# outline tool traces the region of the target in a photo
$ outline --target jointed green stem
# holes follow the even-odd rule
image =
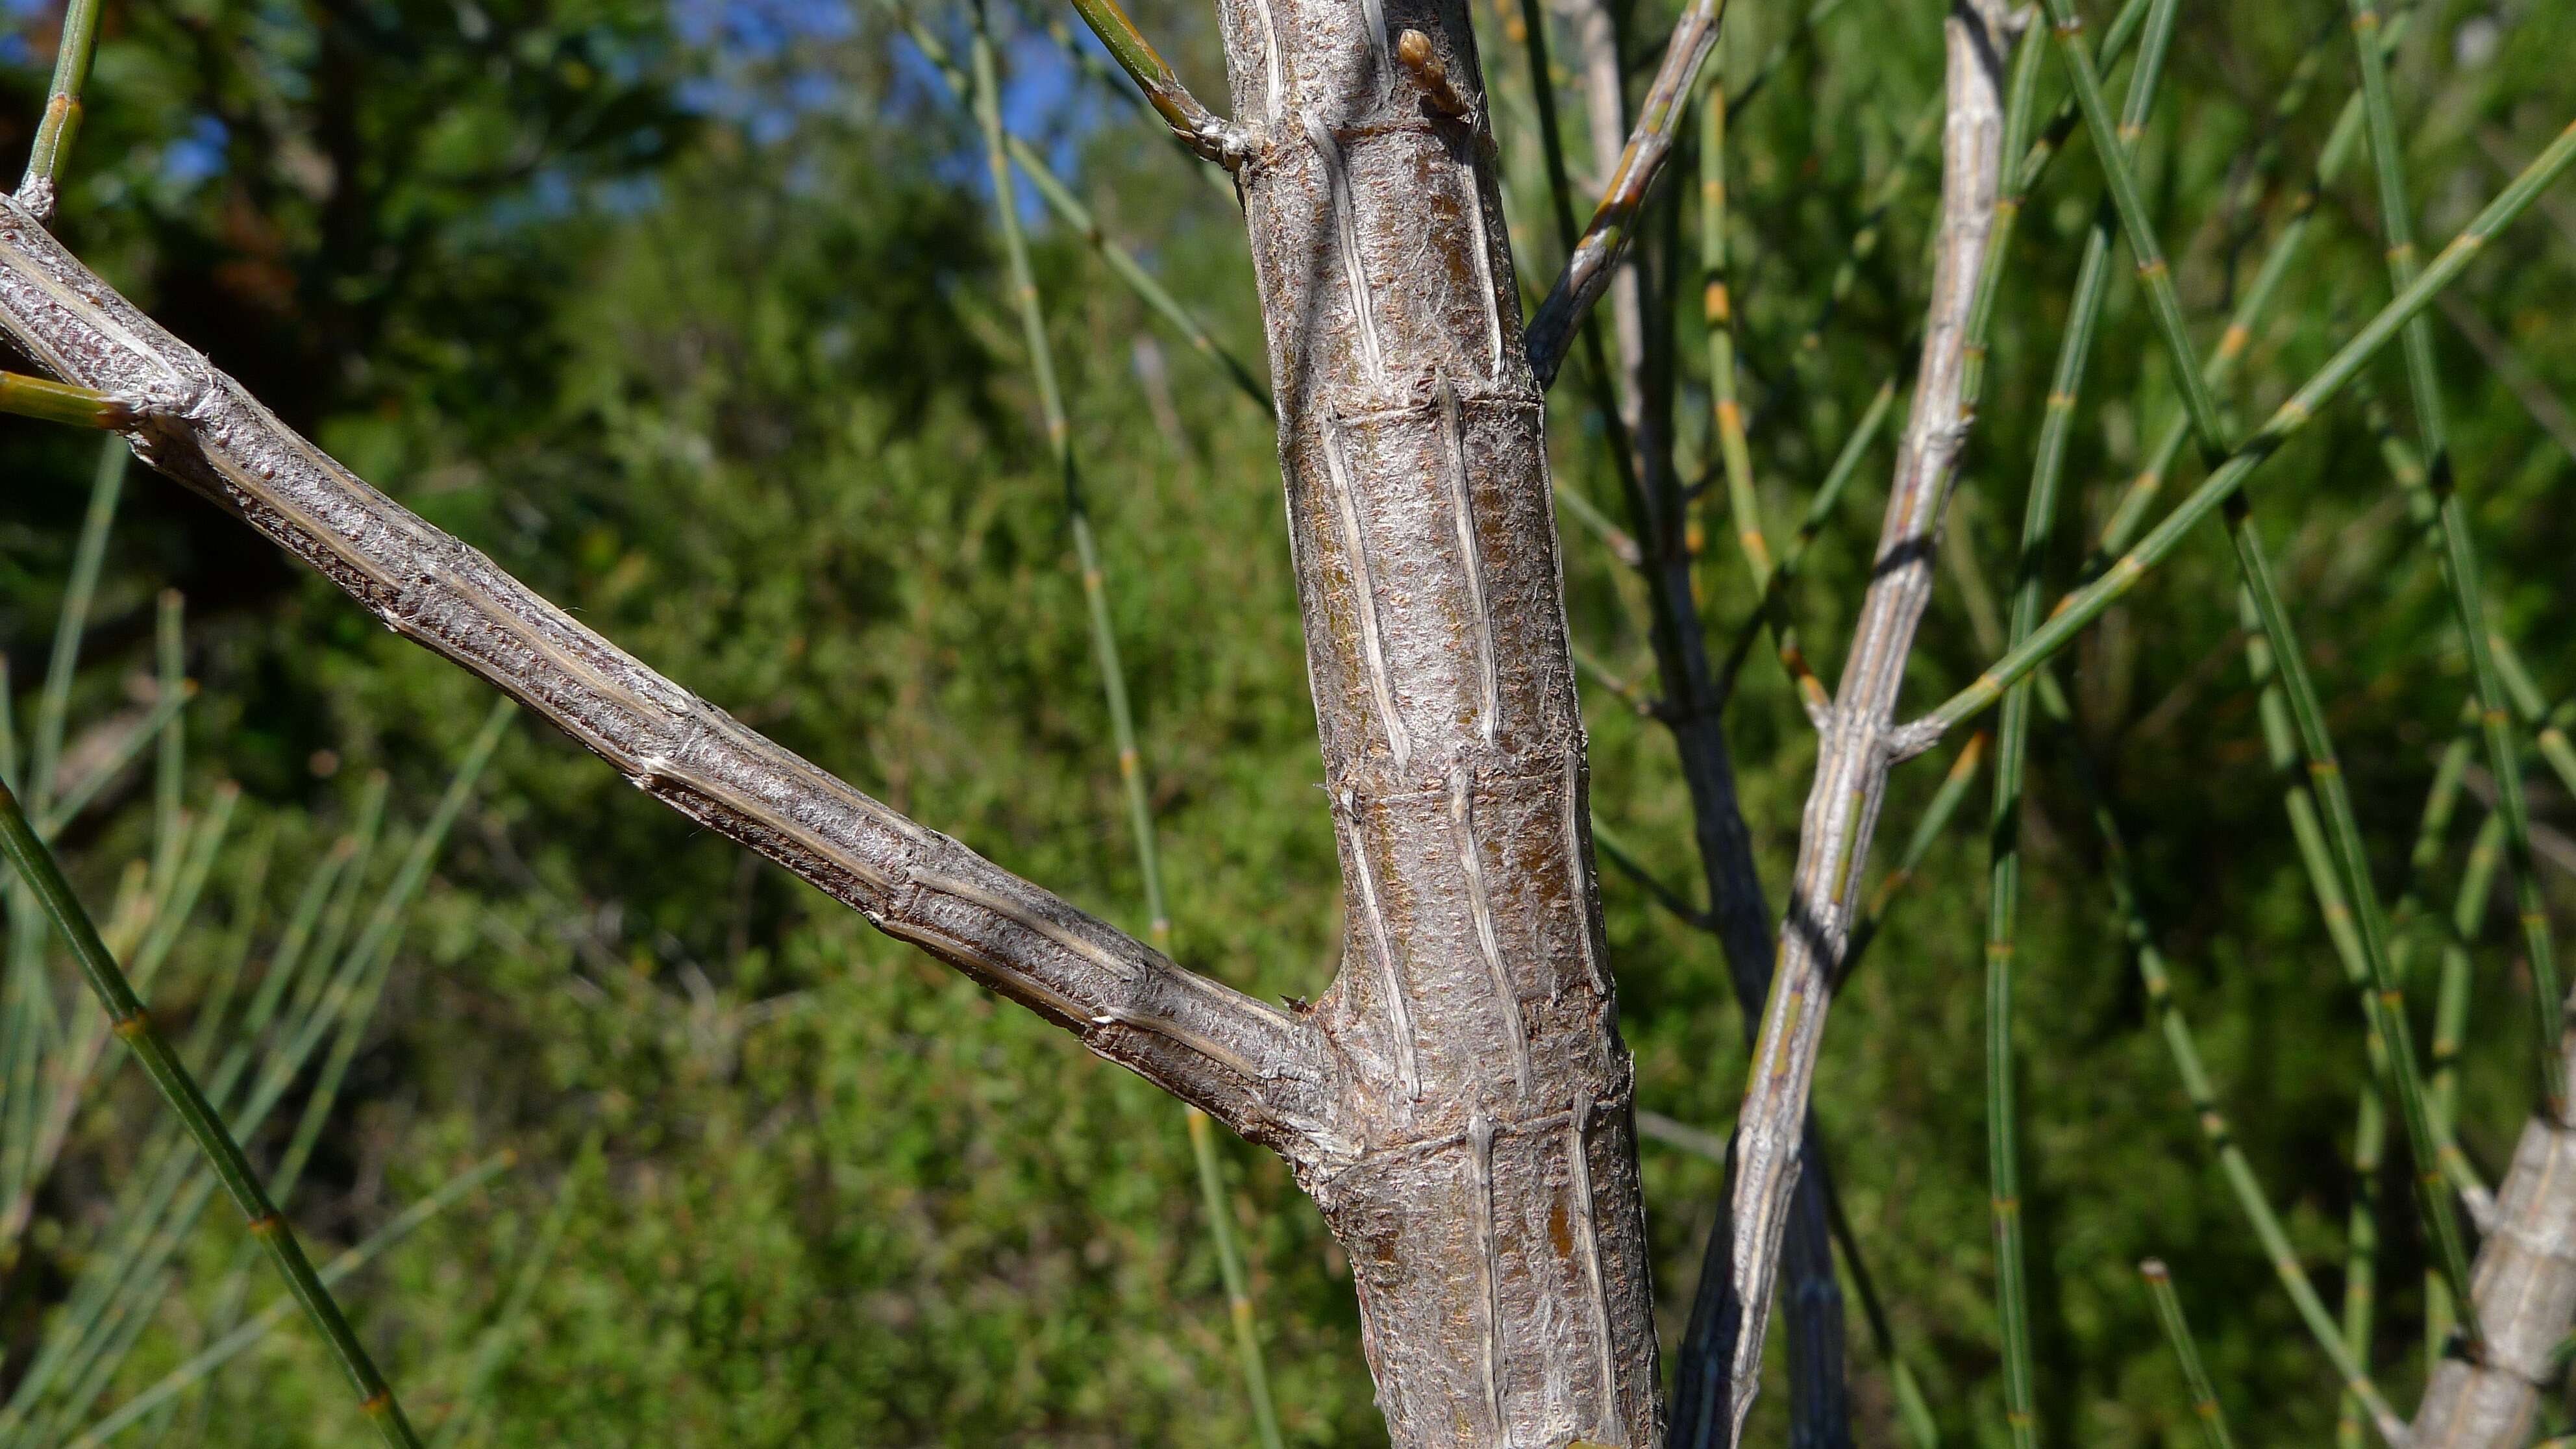
[[[2232,1441],[2213,1386],[2192,1336],[2166,1266],[2160,1260],[2150,1259],[2140,1264],[2140,1271],[2149,1288],[2170,1343],[2183,1370],[2197,1420],[2210,1449],[2232,1449]]]
[[[157,1028],[46,847],[35,834],[14,792],[0,785],[0,848],[29,883],[63,936],[83,974],[113,1024],[197,1142],[305,1312],[330,1345],[360,1397],[361,1406],[384,1440],[398,1449],[420,1449],[419,1441],[391,1390],[312,1267],[291,1227],[276,1213],[249,1162]]]
[[[2346,104],[2321,151],[2310,180],[2291,203],[2279,233],[2238,302],[2219,341],[2205,363],[2204,376],[2213,390],[2224,386],[2251,346],[2254,333],[2300,260],[2321,195],[2338,180],[2362,138],[2362,98],[2356,93]],[[2084,569],[2087,581],[2096,576],[2133,540],[2191,432],[2191,419],[2187,411],[2172,420],[2117,505]],[[2385,28],[2391,45],[2404,30],[2408,16],[2401,15]],[[2293,98],[2284,95],[2285,109]]]
[[[2030,1327],[2024,1277],[2011,1016],[2021,864],[2019,829],[2034,690],[2027,679],[2007,693],[2000,715],[1990,836],[1992,845],[1986,950],[1988,1136],[2008,1429],[2014,1443],[2024,1449],[2035,1443]],[[2056,528],[2057,502],[2076,408],[2109,282],[2113,219],[2107,202],[2098,205],[2080,263],[2067,326],[2055,367],[2026,506],[2007,640],[2012,645],[2027,639],[2040,622],[2045,553]],[[2109,146],[2124,156],[2152,112],[2179,0],[2153,0],[2117,138]]]
[[[1268,389],[1234,352],[1215,340],[1207,327],[1125,249],[1109,238],[1094,216],[1024,139],[1005,133],[1004,142],[1011,158],[1052,211],[1087,242],[1121,281],[1198,353],[1215,361],[1244,395],[1268,412],[1274,408]],[[946,45],[895,0],[882,0],[889,14],[895,17],[959,100],[971,102],[974,84],[954,60]]]
[[[2482,1348],[2482,1335],[2471,1305],[2468,1255],[2444,1188],[2442,1142],[2427,1108],[2403,992],[2350,795],[2325,724],[2324,708],[2299,652],[2259,532],[2249,510],[2239,499],[2230,501],[2230,527],[2246,601],[2266,651],[2305,762],[2308,790],[2317,805],[2332,866],[2350,910],[2367,974],[2361,1001],[2372,1032],[2383,1044],[2383,1080],[2394,1096],[2414,1160],[2417,1194],[2447,1285],[2465,1313],[2462,1323],[2473,1350]]]
[[[2567,730],[2576,720],[2576,697],[2550,708],[2514,647],[2502,633],[2490,633],[2490,647],[2499,670],[2528,726],[2535,730],[2539,750],[2565,788],[2576,794],[2576,747],[2571,747]]]
[[[2066,59],[2077,102],[2101,160],[2107,186],[2147,292],[2152,316],[2176,362],[2186,406],[2205,455],[2213,465],[2231,449],[2219,408],[2196,360],[2170,269],[2145,206],[2123,137],[2133,133],[2131,121],[2115,122],[2102,91],[2098,69],[2081,44],[2081,22],[2070,0],[2048,0],[2053,32]]]
[[[2464,504],[2457,495],[2429,317],[2419,312],[2403,329],[2403,354],[2436,513],[2443,576],[2462,632],[2481,713],[2481,733],[2511,856],[2535,1003],[2534,1024],[2545,1097],[2552,1117],[2562,1116],[2567,1094],[2560,1045],[2563,1007],[2560,976],[2531,850],[2530,829],[2511,702],[2495,663],[2484,612],[2480,565]],[[2350,0],[2392,289],[2402,293],[2417,277],[2416,251],[2403,149],[2390,96],[2379,14],[2373,0]]]
[[[1025,239],[1018,222],[1011,154],[1000,112],[1000,89],[982,2],[978,0],[970,55],[974,109],[981,129],[1011,278],[1045,422],[1051,455],[1061,480],[1085,598],[1092,645],[1113,732],[1131,831],[1156,949],[1170,951],[1171,928],[1141,756],[1101,564]],[[1279,1449],[1281,1438],[1260,1347],[1248,1282],[1235,1239],[1215,1146],[1204,1115],[1191,1110],[1188,1123],[1205,1209],[1216,1245],[1255,1426],[1263,1449]],[[1093,4],[1118,14],[1109,0],[1087,0],[1083,13],[1091,20]]]
[[[2229,1123],[2204,1066],[2191,1026],[2173,996],[2170,974],[2138,896],[2124,838],[2106,800],[2092,786],[2090,771],[2082,771],[2105,849],[2108,883],[2152,1010],[2204,1136],[2218,1156],[2220,1168],[2273,1269],[2313,1337],[2336,1370],[2347,1392],[2362,1404],[2391,1449],[2402,1449],[2406,1442],[2405,1427],[2373,1383],[2311,1281]]]
[[[123,404],[95,390],[19,373],[0,371],[0,412],[73,426],[100,429],[122,429],[133,424],[135,415]]]
[[[1780,593],[1774,589],[1775,567],[1763,527],[1737,386],[1733,308],[1729,290],[1725,150],[1728,98],[1723,77],[1721,37],[1716,79],[1703,99],[1699,162],[1701,167],[1700,256],[1704,279],[1704,312],[1716,435],[1737,538],[1751,573],[1753,586],[1778,645],[1778,654],[1810,714],[1831,708],[1827,692],[1799,651]]]
[[[1912,881],[1921,864],[1955,816],[1978,775],[1990,738],[1981,730],[1961,748],[1943,782],[1924,811],[1893,866],[1865,900],[1831,987],[1837,996],[1850,981],[1876,937],[1887,912]]]
[[[281,1298],[175,1368],[158,1381],[87,1429],[65,1449],[96,1449],[269,1336],[295,1308],[292,1300]],[[355,1246],[338,1255],[318,1270],[317,1279],[326,1289],[365,1265],[460,1199],[481,1188],[512,1166],[515,1154],[505,1151],[471,1167],[397,1215]]]
[[[1906,731],[1912,742],[1926,742],[1994,704],[2009,685],[2058,652],[2169,555],[2185,536],[2235,494],[2258,467],[2305,426],[2402,327],[2458,276],[2488,239],[2518,216],[2576,160],[2576,124],[2571,124],[2435,258],[2416,281],[2388,304],[2303,385],[2197,489],[2098,580],[2060,599],[2048,619],[2024,644],[2007,652],[1972,683]]]
[[[82,116],[82,95],[91,67],[102,0],[67,0],[45,112],[38,128],[19,195],[23,203],[43,217],[51,212],[64,157],[76,136]]]

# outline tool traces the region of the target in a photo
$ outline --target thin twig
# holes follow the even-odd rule
[[[1525,331],[1531,365],[1542,386],[1552,382],[1586,314],[1607,286],[1627,242],[1629,229],[1669,154],[1700,69],[1717,40],[1726,0],[1695,0],[1675,24],[1661,62],[1591,220],[1571,247],[1564,267]]]
[[[2254,471],[2306,425],[2403,326],[2464,272],[2474,255],[2576,161],[2576,123],[2572,123],[2437,256],[2412,285],[2384,307],[2269,417],[2263,428],[2244,441],[2209,478],[2095,582],[2062,598],[2033,638],[1987,667],[1976,681],[1900,732],[1900,748],[1908,757],[1928,747],[1950,729],[1992,706],[2006,687],[2055,654],[2170,555],[2181,540],[2239,490]]]
[[[1300,1158],[1328,1137],[1327,1063],[1315,1034],[1288,1013],[1177,967],[1158,953],[849,787],[648,669],[466,547],[354,478],[96,277],[12,202],[0,201],[0,326],[51,371],[141,405],[148,418],[134,441],[149,462],[210,496],[360,599],[392,627],[473,669],[557,724],[643,789],[713,829],[776,859],[895,935],[931,950],[1256,1140]]]
[[[1075,9],[1177,137],[1195,153],[1232,171],[1241,165],[1251,150],[1252,140],[1244,128],[1215,115],[1186,89],[1169,65],[1139,31],[1117,0],[1072,0]]]
[[[420,1449],[420,1442],[385,1380],[313,1268],[291,1226],[277,1213],[253,1168],[176,1053],[168,1045],[47,848],[35,834],[14,792],[0,783],[0,848],[29,884],[56,925],[119,1038],[125,1041],[187,1128],[308,1317],[329,1344],[359,1396],[364,1413],[387,1443],[399,1449]]]
[[[94,54],[102,0],[67,0],[62,22],[46,108],[38,128],[25,173],[16,200],[40,221],[49,220],[57,204],[59,179],[65,155],[76,137],[82,117],[82,93],[88,78]]]
[[[2169,1341],[2181,1365],[2197,1419],[2209,1449],[2232,1449],[2232,1441],[2211,1381],[2191,1333],[2168,1270],[2160,1260],[2148,1259],[2140,1264],[2140,1272],[2148,1285]]]
[[[1886,522],[1807,807],[1792,894],[1738,1129],[1738,1172],[1730,1215],[1732,1307],[1742,1325],[1730,1354],[1730,1445],[1738,1441],[1760,1384],[1758,1371],[1789,1198],[1802,1168],[1801,1132],[1832,980],[1859,900],[1851,885],[1865,859],[1893,759],[1892,717],[1907,655],[1931,592],[1932,547],[1974,403],[1963,391],[1969,328],[2001,184],[2004,53],[2011,43],[1999,3],[1973,11],[1963,4],[1945,21],[1948,61],[1941,228],[1915,401],[1891,489]]]

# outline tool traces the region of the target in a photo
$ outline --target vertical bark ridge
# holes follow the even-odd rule
[[[1584,740],[1568,645],[1539,387],[1528,369],[1482,112],[1482,79],[1463,0],[1220,0],[1236,114],[1256,117],[1240,180],[1276,389],[1285,502],[1347,907],[1343,971],[1308,1014],[1345,1059],[1347,1154],[1300,1172],[1352,1262],[1367,1354],[1396,1449],[1556,1449],[1577,1439],[1649,1449],[1662,1443],[1643,1217],[1633,1156],[1628,1055],[1616,1034],[1587,855]]]

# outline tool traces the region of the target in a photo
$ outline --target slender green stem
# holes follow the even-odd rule
[[[2529,821],[2511,701],[2496,665],[2484,612],[2480,564],[2464,502],[2458,497],[2429,315],[2419,312],[2404,326],[2402,350],[2436,513],[2442,571],[2462,633],[2481,713],[2481,733],[2510,852],[2534,997],[2533,1025],[2545,1099],[2552,1117],[2563,1115],[2567,1095],[2562,1054],[2563,990],[2532,852]],[[2390,95],[2380,19],[2374,0],[2350,0],[2392,290],[2402,293],[2417,279],[2418,267],[2403,145]]]
[[[1152,811],[1106,583],[1024,234],[1018,223],[1011,155],[1000,111],[1000,88],[982,0],[977,0],[970,58],[974,108],[983,134],[1000,230],[1054,463],[1061,480],[1085,598],[1091,641],[1112,728],[1127,810],[1155,946],[1169,953],[1172,929],[1162,881]],[[1216,1150],[1204,1115],[1192,1110],[1188,1122],[1209,1227],[1216,1244],[1256,1432],[1263,1449],[1279,1449],[1281,1437],[1261,1350],[1249,1284],[1235,1238]],[[1082,0],[1086,20],[1096,5],[1122,20],[1111,0]]]
[[[2165,1264],[2152,1258],[2140,1263],[2140,1272],[2148,1286],[2169,1341],[2182,1368],[2204,1438],[2210,1449],[2233,1449],[2226,1421]]]
[[[2018,46],[2010,79],[2001,153],[2008,165],[1970,319],[1963,397],[1971,403],[1982,397],[1987,357],[1986,342],[2012,250],[2010,244],[2028,199],[2080,117],[2071,97],[2054,113],[2035,141],[2032,137],[2042,46],[2026,43]],[[2104,70],[2114,65],[2144,24],[2150,0],[2127,0],[2107,30],[2093,65]]]
[[[66,1449],[96,1449],[272,1334],[298,1306],[294,1299],[283,1297],[164,1375],[161,1379],[90,1427]],[[322,1288],[330,1288],[395,1245],[462,1198],[483,1187],[515,1164],[515,1153],[503,1151],[462,1172],[320,1268],[315,1275]]]
[[[1798,649],[1782,591],[1773,588],[1776,571],[1762,522],[1737,384],[1733,307],[1728,285],[1728,236],[1725,150],[1728,100],[1723,74],[1723,39],[1721,35],[1713,82],[1703,100],[1699,163],[1701,168],[1700,257],[1704,281],[1704,313],[1714,415],[1729,506],[1763,617],[1767,617],[1783,665],[1810,714],[1831,708],[1828,693]]]
[[[111,526],[116,510],[130,453],[122,437],[103,438],[82,531],[77,542],[36,714],[26,798],[36,817],[43,818],[53,798],[70,693]]]
[[[1087,242],[1109,268],[1151,311],[1164,320],[1193,350],[1217,363],[1237,389],[1267,412],[1275,408],[1268,389],[1244,361],[1213,337],[1206,324],[1192,313],[1126,249],[1109,239],[1096,218],[1045,162],[1044,158],[1020,136],[1005,134],[1004,143],[1012,159],[1053,213]],[[974,86],[941,40],[895,0],[884,0],[887,12],[903,24],[916,47],[937,68],[955,97],[970,102]]]
[[[2312,419],[2397,332],[2460,274],[2488,240],[2523,211],[2576,160],[2576,123],[2572,123],[2430,263],[2414,283],[2388,304],[2307,381],[2195,491],[2093,583],[2062,598],[2032,637],[1987,668],[1974,682],[1905,731],[1912,742],[1923,743],[1993,705],[2009,685],[2058,652],[2167,557],[2189,532],[2238,492],[2254,471]]]
[[[51,213],[65,155],[77,135],[82,116],[82,94],[88,78],[95,49],[101,0],[67,0],[46,107],[38,128],[19,196],[41,219]]]
[[[391,1390],[310,1263],[291,1227],[276,1213],[248,1160],[157,1028],[46,847],[35,834],[14,792],[0,785],[0,849],[31,884],[111,1022],[189,1130],[305,1312],[330,1345],[359,1396],[365,1414],[387,1443],[401,1449],[420,1449],[419,1442]]]
[[[2576,794],[2576,748],[2571,748],[2567,728],[2576,722],[2576,698],[2571,698],[2550,709],[2515,647],[2501,632],[2490,632],[2490,645],[2496,664],[2528,726],[2535,731],[2537,746],[2565,789]]]
[[[2035,1444],[2031,1343],[2022,1243],[2012,1030],[2012,1003],[2021,867],[2019,832],[2034,689],[2027,679],[2006,694],[1998,722],[1986,952],[1988,1136],[2008,1430],[2019,1449]],[[2077,404],[2109,283],[2114,221],[2107,201],[2099,205],[2085,245],[2049,395],[2027,501],[2006,641],[2013,646],[2028,638],[2040,622],[2045,554],[2056,529],[2057,503]],[[2151,115],[2179,0],[2153,0],[2117,136],[2107,148],[2125,157]]]
[[[2203,1062],[2189,1021],[2174,998],[2170,971],[2143,910],[2123,834],[2089,770],[2080,770],[2104,846],[2108,884],[2149,1003],[2203,1135],[2216,1154],[2223,1176],[2276,1274],[2312,1336],[2341,1378],[2344,1388],[2362,1404],[2390,1449],[2404,1449],[2407,1431],[2347,1343],[2341,1327],[2316,1290],[2226,1116]]]
[[[2362,138],[2362,98],[2356,93],[2346,104],[2321,151],[2311,178],[2291,203],[2281,229],[2233,311],[2228,324],[2205,364],[2204,375],[2213,390],[2225,385],[2251,346],[2254,334],[2300,261],[2320,199],[2339,179]],[[2191,416],[2184,411],[2166,427],[2144,465],[2124,491],[2083,572],[2088,582],[2133,540],[2191,432]],[[2405,29],[2408,16],[2401,15],[2386,28],[2391,45]],[[2286,115],[2296,97],[2285,93],[2279,115]]]
[[[136,417],[131,409],[107,395],[88,388],[19,373],[0,371],[0,412],[56,423],[92,429],[121,430],[133,426]]]
[[[2230,500],[2230,524],[2244,596],[2263,641],[2306,766],[2307,788],[2318,805],[2332,866],[2352,912],[2368,980],[2361,996],[2366,1020],[2383,1044],[2384,1081],[2394,1096],[2413,1158],[2418,1202],[2436,1249],[2436,1260],[2463,1312],[2462,1323],[2473,1351],[2482,1350],[2484,1340],[2471,1300],[2469,1260],[2456,1217],[2444,1191],[2442,1139],[2436,1132],[2426,1104],[2401,983],[2389,949],[2386,925],[2348,788],[2326,726],[2324,708],[2302,658],[2256,524],[2238,494]]]
[[[2124,139],[2133,123],[2114,120],[2102,90],[2099,71],[2081,43],[2081,22],[2070,0],[2046,0],[2061,53],[2066,60],[2078,105],[2102,163],[2106,184],[2149,298],[2151,315],[2174,358],[2187,409],[2205,455],[2213,465],[2230,451],[2223,418],[2195,355],[2170,270],[2143,199]]]
[[[1143,92],[1151,107],[1193,152],[1231,168],[1241,163],[1248,145],[1239,128],[1215,116],[1184,87],[1166,61],[1141,34],[1117,0],[1072,0],[1075,9],[1119,65]]]
[[[1895,863],[1865,901],[1831,988],[1838,995],[1852,978],[1878,934],[1887,912],[1913,879],[1917,870],[1954,818],[1976,779],[1990,740],[1986,732],[1978,732],[1959,750],[1946,777],[1923,813]]]

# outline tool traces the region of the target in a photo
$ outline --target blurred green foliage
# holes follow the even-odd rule
[[[1003,293],[969,121],[873,9],[767,1],[110,3],[88,123],[70,161],[66,238],[142,302],[361,473],[695,690],[900,808],[1114,920],[1143,926],[1056,484]],[[1180,1119],[1159,1095],[624,785],[536,727],[506,742],[410,931],[376,1034],[334,1111],[298,1219],[316,1240],[348,1243],[471,1161],[514,1146],[522,1164],[344,1289],[425,1425],[456,1411],[470,1363],[558,1193],[569,1212],[523,1331],[479,1397],[478,1442],[1236,1445],[1249,1439]],[[1339,938],[1330,842],[1266,418],[1160,325],[1063,229],[1031,211],[1060,361],[1139,706],[1181,956],[1270,997],[1327,982]],[[2043,733],[2031,794],[2019,1040],[2043,1436],[2056,1443],[2194,1442],[2179,1375],[2133,1265],[2151,1251],[2171,1266],[2223,1399],[2248,1440],[2317,1439],[2335,1412],[2331,1380],[2215,1175],[2124,951],[2063,743]],[[2140,855],[2148,904],[2239,1132],[2329,1297],[2339,1286],[2361,1029],[2296,860],[2251,708],[2223,541],[2187,546],[2071,659],[2082,730]],[[108,709],[149,667],[152,594],[189,592],[202,687],[190,752],[248,791],[237,827],[276,832],[275,882],[296,882],[341,827],[367,770],[393,772],[398,798],[427,800],[482,715],[487,691],[393,638],[225,518],[140,472],[130,484],[83,676],[84,705]],[[1851,0],[1732,122],[1735,268],[1751,437],[1776,540],[1878,384],[1911,351],[1934,180],[1928,161],[1820,345],[1801,350],[1868,200],[1938,82],[1938,7]],[[1983,1149],[1980,947],[1984,843],[1963,823],[1926,864],[1827,1034],[1818,1109],[1841,1189],[1947,1437],[2000,1438]],[[2349,401],[2266,467],[2252,494],[2283,559],[2377,859],[2393,900],[2437,750],[2468,685],[2431,555],[2415,543],[2381,461],[2366,399]],[[2141,154],[2205,346],[2303,179],[2352,81],[2342,5],[2189,11]],[[2539,0],[2420,4],[2396,76],[2424,232],[2444,239],[2576,109],[2576,14]],[[1011,124],[1062,161],[1106,226],[1243,353],[1258,355],[1236,218],[1125,108],[1023,25],[1010,40]],[[2576,460],[2535,423],[2498,363],[2446,323],[2440,337],[2458,464],[2489,562],[2490,600],[2554,696],[2576,689]],[[1999,590],[2065,298],[2099,174],[2078,141],[2035,198],[2011,261],[1956,527]],[[1346,1272],[1275,1162],[1229,1144],[1273,1375],[1291,1443],[1380,1441]],[[1631,882],[1604,875],[1642,1107],[1721,1128],[1744,1069],[1722,961]],[[27,423],[1,429],[0,640],[35,678],[50,635],[92,445]],[[2114,288],[2073,460],[2058,586],[2177,405],[2140,298]],[[2237,402],[2269,406],[2387,295],[2365,167],[2325,198],[2320,238],[2254,347]],[[2457,293],[2544,393],[2576,385],[2576,200],[2565,188],[2492,246]],[[41,1205],[35,1249],[0,1279],[5,1388],[154,1107],[132,1072],[102,1092]],[[2499,1175],[2532,1097],[2530,1004],[2503,900],[2477,953],[2461,1135]],[[1662,729],[1589,677],[1596,808],[1668,881],[1691,879],[1688,810]],[[283,1333],[178,1424],[248,1446],[345,1442],[362,1431],[317,1345]],[[1756,657],[1730,712],[1744,806],[1776,902],[1795,848],[1811,735],[1777,670]],[[1884,446],[1825,531],[1794,604],[1829,680],[1857,604],[1886,473]],[[1578,640],[1626,679],[1652,678],[1640,589],[1595,538],[1568,524],[1569,606]],[[1644,1151],[1668,1344],[1713,1216],[1718,1170],[1650,1143]],[[2402,1405],[2420,1379],[2421,1239],[2392,1162],[2375,1364]],[[208,1226],[110,1403],[198,1347],[231,1226]],[[1945,574],[1911,680],[1917,705],[1965,684],[1985,659],[1955,574]],[[50,58],[50,11],[0,53],[0,158],[23,154]],[[1559,479],[1617,512],[1600,430],[1575,385],[1552,418]],[[1514,175],[1526,152],[1527,78],[1505,12],[1476,8]],[[1138,17],[1204,92],[1215,92],[1211,8],[1158,0]],[[148,822],[139,789],[65,843],[76,863],[132,857]],[[1709,499],[1703,598],[1730,629],[1751,597]],[[1738,5],[1725,63],[1739,75],[1795,23],[1793,7]],[[1525,289],[1543,289],[1555,247],[1538,195],[1509,197]],[[1696,275],[1650,218],[1658,298],[1695,340]],[[1684,468],[1710,453],[1695,341],[1674,381]],[[1893,1434],[1886,1377],[1857,1329],[1853,1390],[1873,1442]],[[1929,764],[1900,773],[1885,837],[1899,839],[1939,781]],[[2275,129],[2272,104],[2312,47],[2326,47],[2312,100]],[[173,983],[204,982],[220,931],[181,946]],[[1648,68],[1664,7],[1633,7],[1627,49]],[[2538,818],[2561,829],[2576,808],[2535,771]],[[2427,885],[2446,905],[2476,810]],[[2394,355],[2368,381],[2406,425]]]

